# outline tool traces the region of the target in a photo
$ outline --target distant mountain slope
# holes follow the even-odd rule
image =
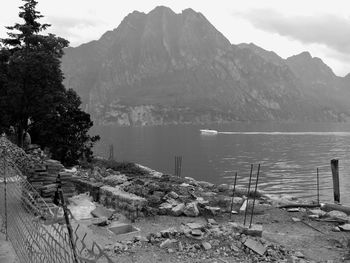
[[[304,53],[284,60],[273,52],[265,50],[253,44],[232,45],[202,14],[188,8],[178,15],[166,7],[159,6],[147,14],[135,11],[127,16],[116,29],[105,33],[99,40],[90,42],[75,48],[68,48],[62,62],[66,87],[75,89],[82,98],[87,109],[98,123],[117,123],[121,125],[156,125],[174,123],[197,123],[224,122],[238,120],[284,120],[341,121],[347,119],[349,107],[344,104],[344,95],[330,97],[336,90],[344,94],[350,78],[338,78],[321,60]],[[339,99],[341,103],[335,104]]]

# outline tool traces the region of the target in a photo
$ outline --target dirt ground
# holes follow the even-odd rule
[[[336,262],[350,262],[350,261],[345,259],[349,251],[348,240],[350,240],[350,232],[336,232],[332,231],[336,223],[322,222],[309,219],[307,210],[303,210],[299,212],[290,212],[270,206],[265,206],[257,210],[261,213],[254,215],[253,223],[263,225],[263,233],[262,238],[263,242],[282,245],[287,251],[302,253],[303,257],[294,261],[274,261],[277,262],[325,262],[329,263]],[[134,263],[159,262],[200,262],[205,263],[224,262],[260,262],[254,260],[250,257],[235,256],[233,257],[215,249],[207,250],[199,249],[196,253],[180,251],[176,249],[169,252],[167,249],[160,248],[159,243],[153,244],[145,242],[134,243],[130,241],[127,251],[110,252],[109,255],[117,262]],[[155,216],[138,220],[133,225],[139,228],[140,232],[133,234],[118,236],[112,233],[105,227],[91,226],[89,220],[81,222],[80,233],[88,233],[87,240],[94,240],[99,243],[102,247],[109,247],[121,241],[125,243],[129,240],[133,240],[134,236],[141,236],[145,237],[152,233],[157,233],[165,229],[172,227],[179,229],[182,224],[193,222],[206,223],[208,219],[201,217],[194,218],[188,217]],[[224,224],[230,221],[232,222],[243,223],[244,214],[232,215],[231,220],[229,214],[222,214],[214,218],[220,224]],[[291,219],[296,218],[302,219],[303,222],[296,222]],[[127,222],[126,218],[121,217],[118,221]],[[195,242],[200,244],[200,240]]]

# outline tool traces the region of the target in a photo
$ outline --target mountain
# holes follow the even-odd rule
[[[86,109],[98,124],[116,123],[120,125],[157,125],[175,123],[203,123],[245,120],[331,121],[343,121],[347,119],[349,109],[342,94],[346,94],[350,81],[349,77],[342,78],[335,76],[331,69],[318,58],[312,58],[310,54],[304,53],[284,60],[275,53],[261,48],[253,44],[232,45],[203,15],[189,8],[177,14],[167,7],[159,6],[147,14],[135,11],[127,16],[115,30],[106,32],[99,40],[90,42],[75,48],[67,48],[62,63],[66,87],[75,89],[81,97]],[[333,91],[340,92],[338,97]]]

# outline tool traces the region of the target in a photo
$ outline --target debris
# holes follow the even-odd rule
[[[199,229],[194,229],[192,230],[191,231],[191,235],[196,236],[202,236],[203,232]]]
[[[336,232],[340,232],[341,231],[339,227],[336,226],[332,228],[331,231]]]
[[[200,229],[204,227],[205,226],[201,223],[197,223],[196,222],[192,223],[187,223],[186,226],[187,226],[191,229]]]
[[[333,210],[329,212],[325,215],[330,218],[334,219],[338,220],[336,219],[345,220],[343,219],[347,220],[347,214],[341,211]]]
[[[239,211],[243,213],[244,212],[246,211],[247,204],[247,200],[245,200],[239,210]]]
[[[167,248],[174,247],[174,246],[178,241],[175,239],[167,239],[160,244],[160,248]]]
[[[197,217],[199,215],[199,211],[197,207],[197,204],[194,202],[192,202],[187,204],[184,210],[184,214],[187,216],[193,217]]]
[[[185,209],[185,205],[186,204],[183,203],[179,204],[171,209],[171,214],[175,216],[179,216],[183,214]]]
[[[102,206],[97,206],[92,212],[91,210],[91,214],[95,217],[99,218],[103,218],[110,219],[113,215],[114,213],[115,212]]]
[[[324,211],[328,212],[334,210],[343,212],[350,215],[350,207],[345,206],[337,204],[323,203],[325,204],[321,204],[321,209]]]
[[[287,209],[287,212],[300,212],[300,209],[298,208],[291,208]]]
[[[242,233],[250,236],[256,236],[261,237],[262,235],[263,229],[262,225],[258,224],[255,224],[250,227],[244,227]]]
[[[77,195],[70,198],[69,199],[70,205],[68,205],[68,208],[71,212],[73,216],[76,220],[86,219],[90,219],[94,216],[91,215],[91,211],[93,211],[96,207],[96,206],[92,201],[92,197],[87,193],[82,193],[84,194]]]
[[[212,247],[210,243],[206,242],[202,242],[202,244],[201,244],[204,249],[206,250],[210,250]]]
[[[299,258],[304,258],[305,257],[300,251],[296,251],[294,255]]]
[[[262,256],[264,255],[266,251],[266,247],[264,246],[260,243],[252,239],[248,238],[244,243],[245,246],[252,250],[256,253]]]
[[[292,216],[292,221],[295,222],[300,222],[301,220],[301,219],[293,217]]]
[[[320,209],[312,209],[314,210],[310,210],[308,211],[314,215],[317,215],[318,217],[322,217],[326,215],[326,212]]]
[[[217,225],[218,223],[214,220],[216,219],[209,218],[208,221],[209,224],[213,225]]]
[[[340,230],[345,231],[350,231],[350,224],[343,224],[345,225],[340,225],[338,226]]]

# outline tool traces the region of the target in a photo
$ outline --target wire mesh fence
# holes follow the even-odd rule
[[[75,263],[80,262],[74,257],[73,248],[70,242],[67,229],[65,224],[60,224],[57,220],[53,220],[57,214],[57,208],[50,207],[40,196],[32,186],[11,163],[6,157],[6,153],[2,152],[1,156],[0,171],[0,213],[2,220],[2,229],[6,236],[11,242],[18,256],[19,261],[25,263],[36,263],[40,262],[55,263]]]

